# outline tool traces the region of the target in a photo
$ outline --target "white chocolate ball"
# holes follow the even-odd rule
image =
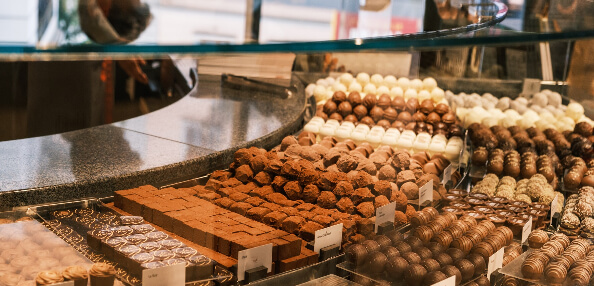
[[[535,94],[534,95],[531,101],[531,102],[533,105],[537,105],[541,107],[544,107],[548,105],[548,98],[546,94],[540,92]]]
[[[410,85],[410,81],[409,79],[405,77],[400,77],[402,78],[398,78],[397,84],[404,90],[406,90],[408,89]]]
[[[391,89],[392,88],[398,85],[396,77],[392,76],[393,75],[389,75],[385,77],[384,78],[384,84]]]
[[[431,95],[430,92],[424,89],[420,91],[419,91],[417,95],[419,103],[420,103],[427,99],[431,99]]]
[[[396,87],[392,87],[390,91],[390,97],[393,98],[397,96],[403,96],[404,94],[403,89],[399,86],[394,86]]]
[[[431,96],[432,100],[436,103],[441,101],[445,96],[445,93],[442,88],[436,87],[431,90]]]
[[[430,91],[437,87],[437,83],[435,79],[431,77],[426,77],[428,78],[423,79],[422,84],[423,82],[423,89]]]
[[[308,85],[305,89],[305,93],[307,97],[312,96],[314,93],[315,87],[316,89],[316,84],[315,84],[312,83]]]
[[[417,78],[410,81],[410,85],[409,88],[413,88],[419,91],[423,89],[423,82],[419,79]]]
[[[486,127],[491,127],[495,125],[498,125],[499,120],[497,118],[493,117],[485,117],[487,118],[483,118],[483,120],[481,122],[482,124],[488,126]]]
[[[516,120],[513,118],[509,117],[505,117],[505,118],[500,119],[499,124],[506,128],[517,125]]]
[[[571,118],[575,121],[579,120],[584,114],[584,109],[582,105],[576,102],[572,102],[567,105],[567,108],[565,112],[566,116],[570,117]]]
[[[524,105],[527,105],[528,103],[528,102],[527,98],[523,97],[519,97],[514,100],[514,101]]]
[[[327,89],[326,94],[326,100],[331,100],[333,96],[334,93],[335,92],[329,89]]]
[[[354,79],[352,75],[349,73],[343,73],[340,77],[340,82],[346,86],[349,86]]]
[[[370,78],[369,74],[365,73],[358,73],[356,77],[357,82],[361,84],[363,86],[369,83],[370,82]]]
[[[329,86],[328,82],[324,79],[318,79],[316,82],[317,85],[321,85],[327,88]]]
[[[503,111],[504,111],[510,108],[511,99],[508,97],[504,97],[500,99],[499,99],[495,106],[497,108]]]
[[[376,85],[377,86],[382,85],[384,80],[383,78],[384,77],[379,74],[373,74],[370,79],[370,82]]]
[[[378,95],[387,94],[389,95],[390,91],[388,87],[383,85],[377,88],[377,93]]]
[[[376,86],[374,84],[370,83],[369,83],[364,86],[363,92],[367,94],[376,94]]]
[[[326,82],[330,85],[328,86],[332,86],[336,81],[335,78],[334,78],[330,76],[329,76],[325,78]]]
[[[347,90],[346,86],[340,82],[336,81],[332,86],[332,89],[335,91],[341,91],[346,92]]]
[[[550,92],[545,95],[547,95],[548,103],[549,104],[556,107],[560,106],[562,103],[562,99],[560,94],[556,92]]]
[[[360,83],[355,81],[349,85],[348,91],[351,92],[357,91],[358,92],[362,92],[362,87]]]
[[[326,91],[327,91],[325,87],[320,85],[316,85],[316,86],[313,93],[316,100],[316,101],[320,101],[326,99]]]
[[[410,88],[409,90],[408,88],[404,94],[404,99],[407,100],[410,98],[417,98],[417,91],[414,89]]]

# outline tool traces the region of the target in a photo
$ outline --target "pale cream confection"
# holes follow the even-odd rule
[[[370,75],[366,73],[358,73],[356,77],[357,82],[361,84],[361,85],[365,85],[370,82]]]
[[[397,144],[398,136],[390,134],[387,134],[382,137],[382,143],[383,145],[394,146]]]
[[[371,83],[367,83],[363,88],[363,92],[367,94],[376,94],[377,89],[375,85]]]
[[[513,177],[507,176],[503,176],[499,181],[499,185],[505,185],[509,186],[513,188],[515,188],[517,184],[515,179]]]
[[[404,92],[402,88],[399,86],[395,86],[390,89],[390,93],[389,94],[392,99],[396,97],[397,96],[403,97],[404,96]]]
[[[406,90],[404,94],[404,99],[407,100],[411,98],[417,98],[417,91],[414,89],[410,88]]]
[[[81,266],[69,266],[62,271],[62,275],[66,281],[74,281],[75,285],[76,286],[86,286],[88,281],[89,274],[86,268]]]
[[[361,83],[357,82],[352,82],[348,87],[348,91],[351,92],[361,92],[363,91],[363,87],[362,87]]]
[[[434,102],[437,103],[441,102],[444,98],[445,97],[445,93],[442,88],[436,87],[431,90],[431,97]]]
[[[384,83],[387,87],[392,88],[396,86],[398,84],[397,81],[396,77],[395,77],[392,75],[386,75],[388,76],[384,77]]]
[[[88,272],[90,277],[91,282],[91,286],[112,286],[114,283],[116,271],[114,267],[108,264],[104,263],[95,263]]]
[[[576,121],[580,119],[584,114],[584,109],[582,105],[576,102],[571,102],[567,105],[567,109],[565,111],[565,115]]]
[[[404,150],[411,150],[413,142],[414,141],[410,140],[403,139],[402,135],[398,140],[396,145],[397,149]]]
[[[390,135],[392,134],[398,137],[399,137],[401,133],[400,132],[398,129],[394,128],[389,128],[386,132],[385,136],[386,135]]]
[[[355,143],[359,144],[365,141],[366,137],[366,134],[362,132],[355,130],[355,131],[351,133],[351,137],[350,137]]]
[[[380,95],[385,94],[389,95],[390,91],[390,90],[387,86],[383,85],[378,87],[376,92]]]
[[[318,79],[316,82],[317,85],[321,85],[327,88],[329,85],[329,83],[324,79]]]
[[[423,141],[415,140],[412,147],[415,153],[425,151],[429,149],[429,142],[425,141]]]
[[[334,78],[330,76],[329,75],[326,79],[325,77],[326,82],[330,85],[334,84],[336,82],[335,78]]]
[[[336,127],[331,125],[325,125],[320,128],[319,134],[321,138],[324,138],[328,136],[334,136],[335,134]]]
[[[319,133],[321,125],[316,123],[308,122],[304,127],[304,131],[309,132],[315,133]]]
[[[340,82],[347,86],[354,80],[353,75],[349,73],[343,73],[339,78]]]
[[[36,259],[32,256],[26,255],[28,256],[21,256],[13,258],[10,262],[9,262],[11,266],[17,269],[22,269],[26,267],[35,263],[36,261]]]
[[[372,147],[377,148],[381,142],[383,136],[379,134],[374,132],[367,133],[366,140]]]
[[[370,129],[370,132],[378,132],[382,134],[384,134],[386,132],[384,128],[380,126],[375,126]]]
[[[313,94],[317,102],[321,101],[325,99],[326,99],[326,89],[325,87],[317,84],[313,91]]]
[[[352,131],[350,128],[341,126],[337,130],[336,128],[335,135],[336,139],[340,141],[343,141],[351,137]]]
[[[418,92],[417,97],[419,102],[422,102],[427,99],[431,99],[431,93],[429,91],[425,90],[422,90]]]
[[[355,131],[363,132],[366,133],[370,131],[370,127],[368,125],[364,124],[360,124],[355,127]]]
[[[384,80],[382,75],[378,74],[373,74],[370,79],[370,82],[375,85],[378,86],[382,85]]]
[[[337,81],[332,84],[332,89],[335,91],[341,91],[346,92],[347,90],[347,86],[342,83],[338,81]]]
[[[422,80],[416,78],[412,80],[411,80],[409,84],[409,88],[415,89],[415,90],[419,91],[423,89],[423,84]]]
[[[453,145],[449,145],[449,143],[446,147],[445,152],[444,154],[447,159],[451,161],[456,161],[460,158],[459,157],[461,150],[461,146]]]
[[[55,271],[51,270],[47,271],[45,271],[39,272],[35,280],[36,284],[39,285],[49,285],[57,283],[62,282],[64,281],[64,277],[59,273]]]
[[[410,85],[410,81],[409,79],[405,77],[401,77],[400,79],[399,77],[397,83],[399,87],[400,87],[404,90],[406,90],[408,89]]]
[[[325,123],[325,120],[322,118],[318,116],[314,116],[310,121],[309,123],[314,123],[322,125]]]
[[[435,79],[431,77],[426,77],[428,78],[424,78],[422,82],[423,88],[423,89],[431,91],[432,90],[437,87],[437,83]]]

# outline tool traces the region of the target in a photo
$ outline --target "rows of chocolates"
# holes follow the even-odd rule
[[[567,198],[567,202],[563,211],[560,224],[559,231],[571,237],[580,236],[587,238],[594,238],[594,187],[582,187],[578,190],[578,194],[573,194]]]

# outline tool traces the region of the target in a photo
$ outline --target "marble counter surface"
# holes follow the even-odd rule
[[[176,103],[146,115],[111,124],[54,135],[0,142],[0,210],[7,210],[14,207],[75,199],[79,198],[111,195],[116,190],[148,184],[160,185],[200,176],[229,164],[236,149],[248,146],[273,147],[285,136],[301,129],[306,103],[303,87],[295,77],[290,84],[298,86],[299,92],[291,98],[283,99],[267,94],[255,92],[246,92],[221,88],[220,77],[201,75],[196,88]]]

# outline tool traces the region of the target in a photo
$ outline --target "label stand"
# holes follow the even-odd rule
[[[551,216],[551,226],[555,229],[557,229],[560,222],[560,212],[559,214],[558,212],[554,214],[552,218]]]
[[[377,234],[380,235],[384,234],[390,231],[395,229],[394,224],[393,222],[385,222],[379,225],[378,226],[378,230]]]
[[[319,262],[324,261],[328,259],[339,255],[340,245],[332,245],[330,246],[324,247],[320,249],[319,258]]]
[[[258,267],[246,270],[245,273],[245,279],[244,279],[246,284],[249,283],[262,279],[266,277],[268,272],[268,268],[264,266],[258,266]]]

